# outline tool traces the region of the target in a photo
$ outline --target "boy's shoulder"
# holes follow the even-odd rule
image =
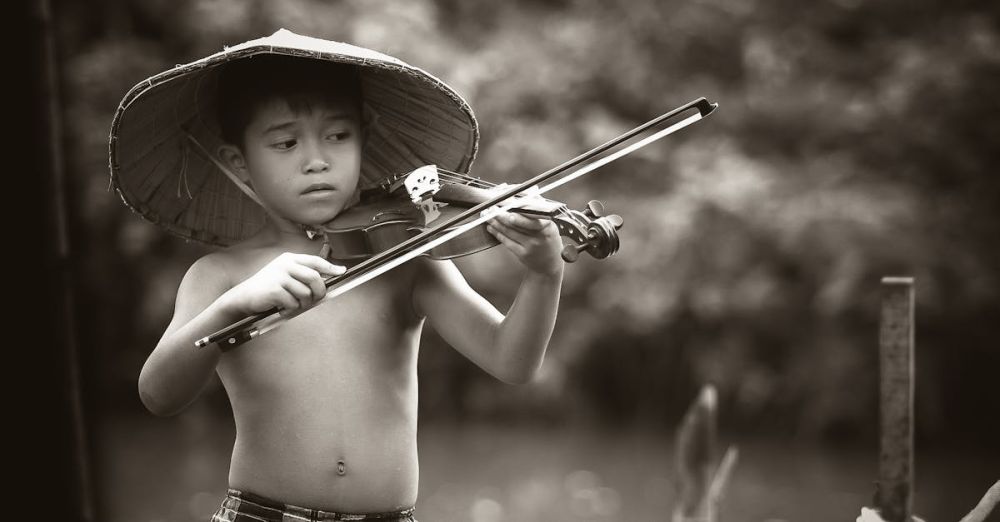
[[[247,272],[260,268],[261,259],[270,254],[267,250],[243,241],[235,245],[211,252],[197,259],[188,269],[185,279],[195,284],[225,289],[231,288],[247,275]]]
[[[230,280],[230,275],[238,265],[238,257],[227,250],[211,252],[197,259],[188,269],[182,280],[182,289],[194,287],[204,290],[212,288],[224,291],[234,285]]]

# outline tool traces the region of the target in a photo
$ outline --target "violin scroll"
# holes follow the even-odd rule
[[[580,252],[586,252],[596,259],[604,259],[614,254],[619,250],[620,242],[617,231],[623,226],[623,220],[620,216],[615,214],[604,216],[604,206],[600,201],[592,200],[582,212],[570,211],[570,214],[579,214],[578,219],[586,223],[586,233],[584,237],[580,238],[570,234],[566,235],[575,241],[566,245],[561,252],[562,259],[569,264],[578,260]]]

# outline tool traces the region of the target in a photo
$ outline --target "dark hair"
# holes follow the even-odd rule
[[[293,111],[307,110],[314,104],[333,99],[343,99],[355,104],[360,117],[362,95],[358,70],[356,66],[320,60],[280,55],[258,55],[233,61],[223,66],[219,82],[218,103],[218,116],[223,140],[243,148],[243,134],[254,114],[261,104],[275,98],[285,100]]]

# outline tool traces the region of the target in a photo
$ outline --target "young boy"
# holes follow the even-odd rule
[[[554,325],[562,278],[561,241],[554,224],[508,213],[494,219],[488,229],[522,262],[525,274],[513,304],[504,316],[471,288],[451,262],[418,258],[287,322],[280,328],[225,353],[215,346],[195,348],[193,342],[240,319],[277,306],[289,317],[311,308],[325,293],[324,278],[345,270],[318,255],[324,242],[303,232],[328,222],[357,201],[359,188],[393,173],[376,167],[393,161],[413,168],[427,162],[467,169],[475,153],[477,126],[464,101],[432,76],[381,54],[379,67],[366,51],[283,32],[245,44],[141,83],[124,100],[112,128],[111,162],[114,185],[127,204],[143,216],[182,236],[228,246],[196,261],[179,284],[173,318],[143,368],[138,382],[141,400],[155,415],[173,415],[187,407],[217,372],[232,403],[237,433],[229,476],[230,491],[213,520],[411,520],[417,493],[417,357],[420,332],[426,322],[466,357],[503,382],[527,383],[541,364]],[[441,138],[441,128],[458,136],[458,152]],[[402,97],[386,92],[412,81],[413,91]],[[259,202],[264,218],[254,217],[247,197]]]

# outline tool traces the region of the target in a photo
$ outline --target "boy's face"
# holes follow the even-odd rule
[[[318,225],[333,219],[353,199],[360,176],[362,141],[360,118],[356,105],[336,99],[296,111],[284,100],[275,98],[260,105],[245,130],[243,150],[230,146],[224,147],[223,156],[240,176],[249,182],[262,201],[273,214],[299,224]]]

